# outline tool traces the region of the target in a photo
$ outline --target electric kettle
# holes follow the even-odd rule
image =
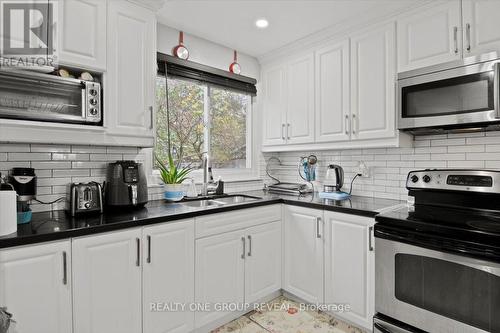
[[[330,164],[327,169],[326,175],[324,183],[324,192],[339,192],[343,186],[344,178],[344,172],[342,167],[338,165],[332,164]]]

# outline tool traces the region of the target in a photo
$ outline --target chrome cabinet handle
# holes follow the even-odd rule
[[[151,237],[149,234],[147,237],[147,263],[151,263]]]
[[[372,242],[373,229],[374,229],[372,225],[370,228],[369,226],[369,251],[374,251],[374,248]]]
[[[453,27],[454,43],[454,53],[457,54],[458,54],[458,27],[454,26],[456,27]]]
[[[290,126],[291,126],[289,122],[287,125],[287,132],[286,130],[287,134],[287,138],[289,141],[290,137]]]
[[[153,106],[149,106],[150,116],[150,129],[153,129],[154,127],[154,117]]]
[[[67,266],[67,255],[66,251],[63,251],[62,255],[63,259],[63,279],[62,281],[64,285],[67,285]]]
[[[241,237],[241,238],[243,245],[243,250],[241,255],[241,259],[245,259],[246,246],[245,237]]]
[[[140,239],[138,238],[136,238],[136,249],[137,253],[136,260],[136,266],[140,267]]]
[[[282,126],[281,131],[282,140],[286,140],[285,133],[285,125],[283,122]]]
[[[348,135],[350,130],[349,121],[349,115],[346,114],[345,117],[345,134],[347,134]]]
[[[494,73],[494,92],[495,90],[494,99],[494,106],[496,114],[496,118],[500,120],[500,63],[495,63],[493,67]]]
[[[317,217],[316,220],[316,236],[318,239],[321,238],[320,227],[320,222],[322,221],[321,217]]]
[[[247,255],[249,258],[252,254],[252,239],[251,235],[247,235],[249,236],[247,237],[249,242],[249,249]]]
[[[470,35],[471,27],[470,23],[467,23],[466,26],[466,33],[467,45],[466,49],[469,53],[471,50],[471,39]]]
[[[352,114],[352,122],[351,126],[352,128],[351,130],[352,134],[356,134],[357,123],[357,119],[355,114]]]

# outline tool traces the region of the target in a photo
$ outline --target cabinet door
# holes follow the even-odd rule
[[[189,307],[194,301],[194,220],[186,220],[177,222],[143,228],[143,235],[143,321],[144,333],[171,333],[190,332],[194,327],[194,312],[190,311]],[[152,310],[156,304],[165,303],[182,304],[188,306],[184,310],[171,308],[167,311]]]
[[[395,72],[396,68],[395,57],[395,23],[390,23],[355,35],[351,38],[351,72],[351,107],[352,114],[351,131],[353,139],[370,139],[391,138],[396,135],[395,122],[396,117],[395,104]]]
[[[282,261],[281,256],[281,221],[270,223],[253,227],[246,230],[247,238],[247,251],[245,271],[245,303],[255,302],[272,293],[281,290],[281,265]]]
[[[456,0],[451,0],[438,5],[434,5],[430,8],[416,13],[413,15],[398,19],[398,71],[400,72],[460,59],[462,52],[460,1]]]
[[[207,324],[223,317],[229,313],[228,311],[223,311],[212,308],[217,303],[223,303],[242,304],[244,301],[244,271],[246,251],[245,246],[245,233],[242,231],[236,231],[200,239],[196,241],[195,280],[195,300],[196,304],[209,304],[212,306],[206,311],[195,312],[195,323],[196,327],[201,327]]]
[[[288,144],[297,144],[314,142],[314,55],[311,53],[290,61],[287,66],[287,110],[286,135]]]
[[[500,1],[470,0],[463,0],[463,15],[464,57],[495,51],[500,54],[500,21],[498,17],[500,10]]]
[[[305,208],[293,206],[285,206],[284,221],[284,245],[283,249],[284,261],[284,274],[283,289],[304,300],[313,303],[319,303],[323,302],[323,260],[324,248],[322,222],[323,212],[319,210]]]
[[[65,333],[72,332],[71,289],[71,249],[69,240],[41,245],[16,248],[12,249],[0,250],[0,306],[5,306],[17,322],[17,331],[24,333],[35,333],[42,332]]]
[[[73,258],[73,276],[74,332],[79,333],[109,332],[132,333],[142,332],[141,316],[142,310],[141,287],[140,247],[141,229],[135,229],[126,231],[74,239],[72,244]]]
[[[264,134],[263,141],[263,145],[271,145],[284,144],[286,141],[286,97],[285,74],[285,66],[278,65],[273,67],[264,69],[263,72],[264,92],[263,109],[263,130]]]
[[[373,227],[374,220],[370,218],[331,212],[325,212],[326,237],[325,270],[325,303],[330,304],[350,304],[350,310],[338,315],[370,330],[374,313],[374,252],[370,245],[374,244],[370,227]]]
[[[153,113],[156,71],[156,20],[153,12],[145,8],[126,1],[110,1],[108,5],[108,66],[106,90],[107,103],[106,116],[108,132],[114,135],[120,135],[146,137],[153,137],[154,118]]]
[[[58,46],[59,59],[60,63],[70,65],[99,70],[106,70],[106,1],[100,0],[65,0],[58,2],[58,20],[57,24]]]
[[[316,51],[315,62],[316,118],[315,137],[317,142],[338,141],[342,141],[349,140],[350,136],[349,131],[349,119],[350,115],[349,104],[350,77],[349,62],[349,40],[329,45]]]

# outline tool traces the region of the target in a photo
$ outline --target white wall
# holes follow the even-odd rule
[[[215,67],[224,70],[228,70],[230,65],[233,61],[233,50],[229,48],[201,38],[185,33],[184,34],[184,44],[188,49],[190,53],[189,60],[209,66]],[[159,52],[171,55],[174,47],[178,45],[179,31],[162,24],[157,24],[157,47]],[[259,80],[260,74],[260,66],[256,58],[242,53],[238,53],[238,62],[240,63],[242,70],[241,74]]]

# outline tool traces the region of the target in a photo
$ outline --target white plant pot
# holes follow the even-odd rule
[[[164,187],[164,198],[169,201],[173,201],[173,202],[182,200],[185,195],[185,185],[183,184],[165,184]]]

